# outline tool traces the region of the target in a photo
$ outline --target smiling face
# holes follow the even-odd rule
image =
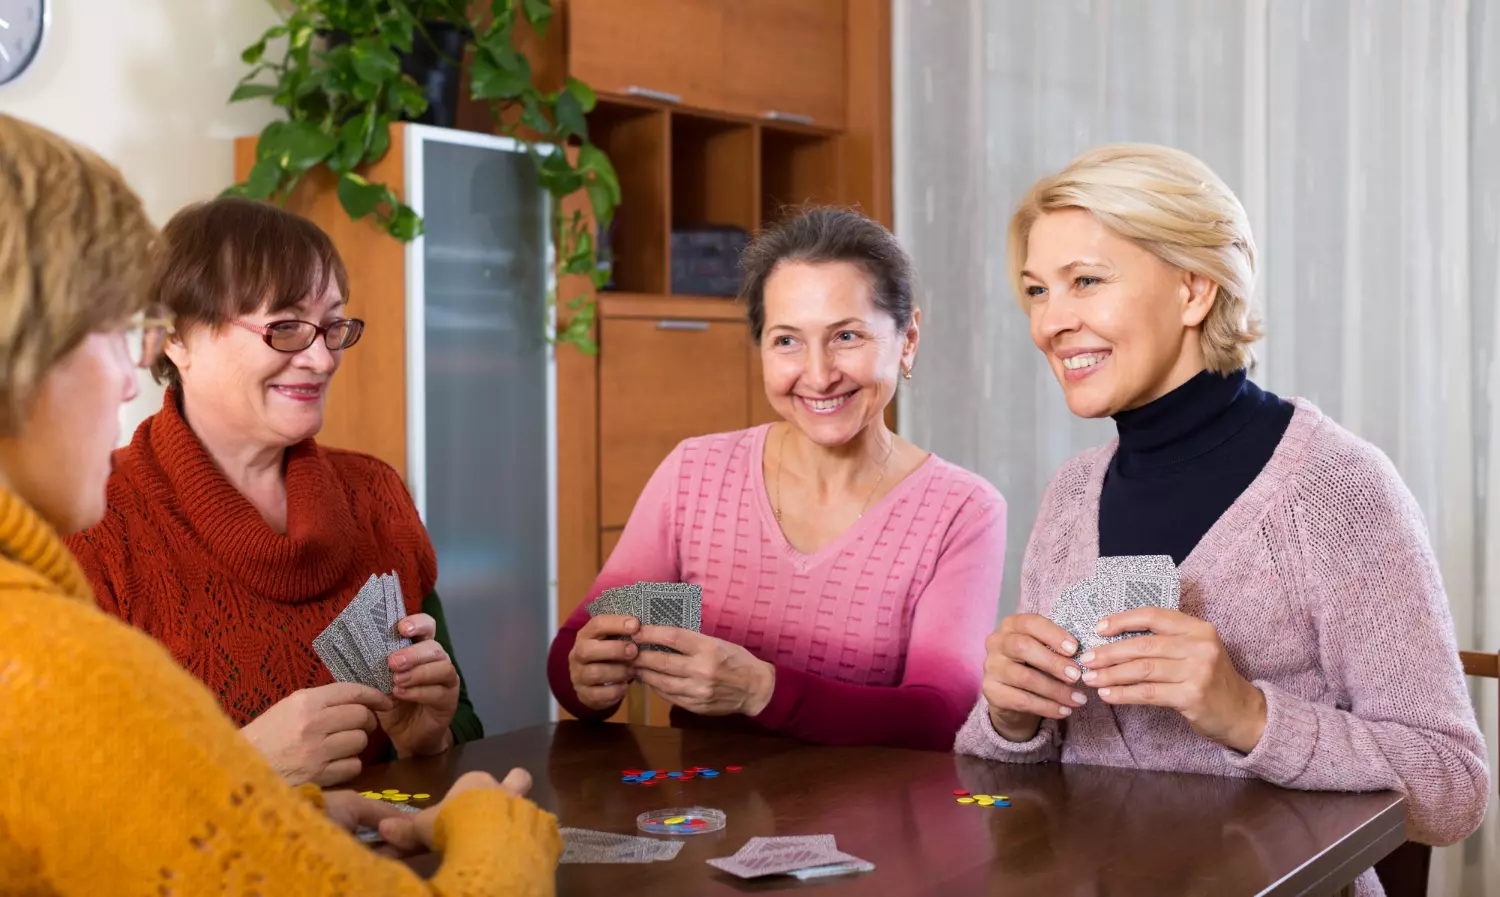
[[[258,331],[271,322],[297,319],[326,326],[343,316],[345,302],[336,283],[331,281],[321,296],[310,296],[291,309],[273,314],[264,308],[241,318],[220,328],[194,325],[168,344],[165,351],[178,370],[185,402],[191,409],[193,426],[231,435],[253,445],[289,446],[316,435],[321,428],[328,385],[342,360],[343,350],[330,351],[321,335],[301,352],[281,352],[268,345]]]
[[[1062,387],[1071,412],[1083,418],[1098,418],[1140,407],[1173,390],[1205,368],[1199,330],[1211,307],[1216,290],[1212,281],[1171,265],[1135,243],[1116,234],[1085,209],[1064,209],[1040,215],[1030,229],[1021,281],[1033,342],[1042,351]]]
[[[895,393],[902,370],[910,368],[916,357],[919,312],[914,312],[911,325],[899,330],[894,319],[877,305],[871,278],[855,265],[843,262],[822,263],[782,262],[767,279],[764,288],[764,329],[761,344],[765,391],[773,408],[813,442],[830,447],[846,444],[881,417]]]

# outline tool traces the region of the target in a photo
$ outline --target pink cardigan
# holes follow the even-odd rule
[[[750,723],[743,717],[697,717],[674,708],[673,723],[769,731],[827,744],[875,744],[948,750],[979,689],[986,638],[997,616],[1005,547],[1005,505],[999,493],[982,478],[931,456],[836,539],[809,556],[794,549],[783,536],[767,497],[761,464],[768,426],[693,439],[681,443],[659,467],[638,500],[623,535],[587,597],[591,600],[608,588],[639,581],[680,581],[703,586],[702,632],[740,645],[777,668],[775,690],[769,705]],[[593,712],[578,702],[568,674],[567,657],[588,614],[580,605],[555,638],[547,664],[552,690],[564,707],[579,718],[606,718],[615,708]]]
[[[1195,734],[1181,716],[1165,708],[1107,705],[1094,696],[1061,725],[1047,720],[1033,740],[1013,744],[994,731],[982,698],[956,739],[956,751],[992,759],[1026,763],[1050,761],[1255,777],[1289,788],[1338,791],[1397,790],[1408,796],[1407,838],[1431,844],[1452,844],[1474,831],[1483,819],[1490,788],[1482,740],[1461,671],[1450,611],[1419,508],[1385,455],[1332,422],[1307,401],[1297,400],[1294,418],[1264,471],[1216,523],[1182,565],[1182,611],[1214,623],[1237,670],[1265,693],[1269,712],[1264,736],[1251,754],[1239,754]],[[1025,554],[1019,612],[1047,613],[1062,588],[1089,575],[1097,557],[1100,490],[1114,444],[1083,452],[1065,465],[1048,486]],[[1359,881],[1360,894],[1381,893],[1372,872]]]

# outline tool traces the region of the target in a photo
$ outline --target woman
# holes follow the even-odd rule
[[[880,744],[947,750],[978,688],[983,635],[996,616],[1004,553],[1004,502],[989,484],[898,437],[885,426],[884,415],[900,377],[910,378],[919,336],[908,258],[893,237],[877,224],[848,211],[817,208],[761,234],[746,252],[743,294],[763,364],[766,396],[785,421],[753,429],[685,440],[663,461],[639,498],[620,540],[588,597],[637,580],[697,583],[703,589],[702,632],[641,624],[635,618],[574,612],[554,641],[548,663],[553,694],[577,717],[605,718],[614,712],[634,678],[674,705],[673,723],[742,726],[829,744]],[[637,644],[661,645],[681,653],[639,652]]]
[[[483,734],[454,661],[434,583],[438,572],[433,548],[403,482],[390,466],[365,455],[321,447],[312,440],[322,425],[325,396],[344,352],[358,341],[363,322],[345,316],[348,280],[337,250],[314,224],[269,204],[228,197],[183,209],[165,226],[153,291],[176,323],[153,372],[170,385],[161,410],[141,425],[129,446],[118,451],[108,486],[109,509],[101,522],[69,540],[103,609],[163,642],[181,665],[205,682],[247,737],[291,783],[337,784],[359,773],[364,760],[433,754]],[[396,687],[392,696],[356,683],[336,683],[310,646],[372,575],[396,570],[409,613],[397,626],[416,643],[388,656]]]
[[[441,804],[410,816],[350,792],[324,794],[315,787],[290,788],[240,736],[203,686],[175,665],[155,642],[94,609],[86,579],[57,535],[97,522],[105,508],[105,489],[121,404],[137,394],[133,365],[153,362],[156,322],[146,317],[148,248],[154,234],[140,202],[109,165],[40,128],[0,114],[0,617],[6,621],[8,642],[0,666],[0,770],[25,786],[0,794],[0,878],[7,893],[96,894],[106,885],[114,893],[421,894],[551,894],[559,842],[554,818],[519,797],[530,783],[523,771],[513,770],[502,785],[484,772],[460,778]],[[393,850],[445,849],[453,855],[428,884],[399,863],[380,858],[348,834],[356,825],[376,825]],[[134,330],[134,359],[125,330]]]
[[[1419,509],[1387,459],[1303,400],[1282,400],[1246,379],[1259,326],[1248,311],[1256,258],[1245,212],[1230,190],[1195,157],[1161,147],[1122,145],[1093,150],[1034,186],[1011,221],[1011,275],[1036,345],[1057,377],[1070,410],[1083,418],[1114,417],[1119,441],[1082,453],[1061,468],[1045,494],[1025,558],[1021,605],[989,638],[982,697],[956,741],[958,751],[1016,763],[1055,760],[1260,778],[1285,787],[1319,790],[1399,790],[1408,796],[1408,838],[1434,844],[1457,842],[1478,827],[1489,787],[1481,739],[1459,667],[1450,613]],[[1065,631],[1045,617],[1063,588],[1088,576],[1098,556],[1170,555],[1181,568],[1181,612],[1145,606],[1103,618],[1101,635],[1150,631],[1082,653]],[[1360,894],[1380,893],[1372,872],[1359,879]]]

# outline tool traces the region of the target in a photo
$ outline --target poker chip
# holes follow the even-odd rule
[[[957,798],[957,802],[961,804],[973,804],[976,802],[974,798],[965,796]]]
[[[682,782],[690,781],[696,778],[712,779],[722,775],[718,769],[701,766],[686,766],[679,770],[646,770],[624,769],[620,780],[622,784],[654,785],[671,780]],[[723,767],[730,772],[740,772],[745,768],[741,764]]]
[[[371,790],[360,792],[361,796],[369,799],[380,800],[398,804],[405,803],[415,800],[421,801],[430,799],[431,795],[426,793],[409,793],[394,789],[386,789],[378,792]]]
[[[730,765],[725,767],[726,770],[730,772],[738,772],[743,770],[743,766],[734,765]]]
[[[985,807],[1007,807],[1011,806],[1008,795],[972,794],[964,789],[955,789],[951,793],[956,796],[956,802],[960,804],[973,805]]]
[[[958,789],[957,790],[953,790],[952,794],[956,796],[969,796],[970,792],[966,790]]]

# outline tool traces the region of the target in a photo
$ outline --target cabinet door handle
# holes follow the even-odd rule
[[[625,94],[672,104],[681,104],[682,100],[680,95],[664,91],[655,90],[643,87],[632,85],[625,88]]]
[[[763,112],[762,117],[767,120],[787,122],[806,125],[810,125],[814,124],[814,118],[809,115],[783,112],[774,110]]]
[[[710,329],[707,321],[661,319],[656,322],[657,330],[672,331],[702,332]]]

